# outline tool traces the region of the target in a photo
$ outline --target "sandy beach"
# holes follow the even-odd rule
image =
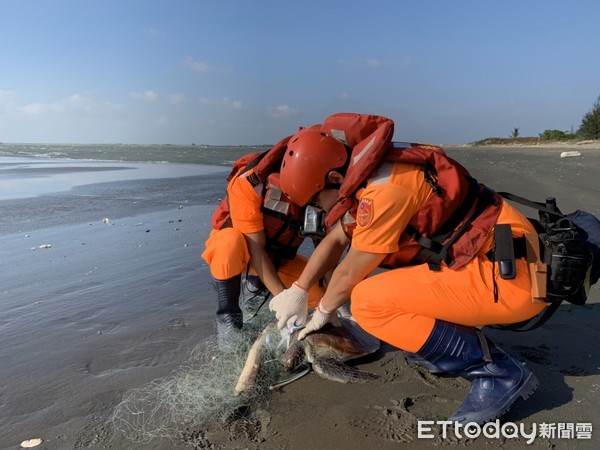
[[[402,352],[384,343],[378,352],[355,362],[358,367],[378,374],[382,378],[366,384],[345,385],[325,380],[313,373],[248,405],[225,419],[221,416],[192,427],[182,423],[178,434],[141,441],[115,426],[114,413],[130,391],[194,370],[192,354],[199,344],[213,340],[215,300],[208,269],[199,257],[210,228],[210,216],[224,190],[226,168],[198,165],[195,172],[169,165],[165,174],[128,175],[125,163],[104,164],[109,169],[90,172],[82,162],[65,168],[70,174],[94,176],[93,183],[69,187],[33,197],[0,199],[0,397],[0,449],[18,449],[24,440],[42,438],[40,449],[222,449],[299,449],[428,448],[432,445],[514,449],[527,447],[526,438],[457,437],[451,430],[445,438],[436,425],[430,438],[418,438],[418,421],[442,421],[458,406],[468,391],[468,381],[434,376],[407,363]],[[524,334],[490,329],[487,334],[512,355],[524,361],[536,373],[542,384],[528,402],[518,402],[501,421],[522,424],[528,432],[544,423],[554,426],[553,436],[536,436],[529,448],[596,449],[600,443],[600,355],[600,288],[596,285],[586,306],[563,305],[546,326]],[[582,208],[600,216],[600,147],[582,145],[574,147],[451,147],[447,152],[465,165],[478,180],[499,191],[507,191],[539,201],[553,194],[564,213]],[[578,425],[590,425],[590,434],[567,434]],[[581,156],[561,158],[560,153],[569,150],[578,150]],[[101,175],[120,172],[118,179],[104,179]]]

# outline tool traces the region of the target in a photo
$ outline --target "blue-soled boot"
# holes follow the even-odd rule
[[[509,356],[491,342],[477,329],[437,320],[433,330],[425,345],[417,352],[417,356],[425,360],[442,371],[459,375],[471,381],[471,388],[462,405],[448,419],[465,425],[470,422],[481,424],[491,421],[506,413],[518,398],[526,399],[533,393],[539,384],[537,377],[526,367]]]
[[[228,351],[232,350],[237,346],[241,339],[241,331],[243,324],[243,314],[239,305],[239,300],[241,288],[241,274],[225,280],[221,280],[213,279],[213,284],[217,293],[218,304],[216,316],[217,316],[217,336],[219,349],[223,351]]]

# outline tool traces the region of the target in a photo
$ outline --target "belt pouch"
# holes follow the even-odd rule
[[[513,238],[510,224],[496,224],[494,228],[495,245],[494,256],[495,260],[498,264],[499,268],[499,273],[502,279],[514,279],[516,276],[516,270]]]

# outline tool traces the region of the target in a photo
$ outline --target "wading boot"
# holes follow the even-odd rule
[[[259,297],[266,298],[270,293],[257,275],[247,274],[243,274],[241,282],[242,287],[241,296],[241,301],[245,303],[246,302],[250,302],[255,300]]]
[[[219,349],[223,351],[229,351],[234,349],[241,340],[241,331],[243,324],[243,315],[239,305],[239,301],[241,285],[241,275],[237,275],[225,280],[221,280],[213,279],[213,285],[217,293],[218,306],[216,315],[217,317],[217,336]]]
[[[462,376],[471,382],[471,388],[463,403],[448,420],[460,423],[464,425],[470,422],[481,424],[491,421],[506,413],[518,398],[527,399],[539,385],[537,377],[525,366],[509,356],[487,339],[479,329],[436,320],[433,331],[424,346],[417,352],[418,356],[442,371]]]

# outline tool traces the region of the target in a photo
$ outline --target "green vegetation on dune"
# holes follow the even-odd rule
[[[586,113],[583,117],[579,128],[576,132],[572,131],[563,131],[555,129],[548,129],[541,133],[536,137],[519,137],[519,127],[514,127],[509,138],[504,138],[494,137],[482,139],[474,142],[471,145],[479,146],[509,144],[534,145],[543,145],[544,143],[567,142],[574,142],[584,140],[600,140],[600,95],[595,102],[591,110]]]

